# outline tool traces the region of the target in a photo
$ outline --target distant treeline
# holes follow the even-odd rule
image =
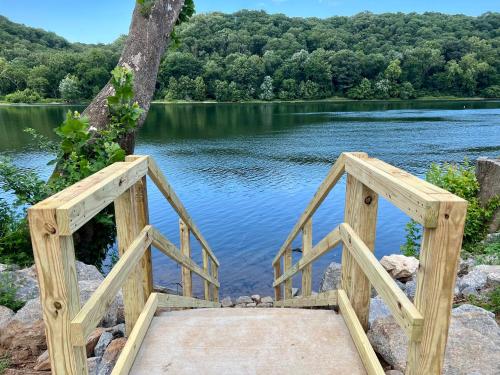
[[[161,63],[155,97],[159,99],[236,101],[257,99],[270,100],[317,99],[337,96],[361,99],[413,98],[420,96],[441,96],[446,95],[500,97],[500,13],[487,13],[477,17],[436,13],[414,14],[383,14],[361,13],[352,17],[312,18],[292,18],[281,14],[273,15],[257,11],[241,11],[233,14],[199,14],[175,30],[181,44],[172,45]],[[71,44],[53,34],[29,28],[0,18],[0,96],[27,89],[40,96],[89,99],[105,83],[121,49],[123,38],[110,45],[93,45]]]

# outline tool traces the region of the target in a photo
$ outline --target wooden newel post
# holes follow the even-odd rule
[[[376,224],[378,204],[378,194],[373,191],[349,174],[347,175],[344,219],[360,237],[371,251],[374,251]],[[348,249],[344,245],[342,256],[342,272],[341,283],[362,326],[366,331],[368,327],[368,321],[371,289],[371,285],[368,279],[351,254]]]
[[[420,253],[420,263],[417,275],[417,288],[414,302],[416,307],[424,317],[423,333],[420,342],[410,342],[406,374],[411,375],[440,375],[442,370],[452,307],[456,274],[462,242],[464,225],[467,207],[467,202],[458,198],[454,201],[440,203],[437,227],[433,229],[424,228],[423,238]]]
[[[191,259],[190,235],[190,231],[188,227],[181,218],[179,220],[180,236],[180,250],[182,254]],[[187,297],[192,297],[192,275],[190,270],[186,267],[182,267],[182,277],[183,295]]]
[[[135,187],[133,186],[118,197],[114,202],[115,210],[115,216],[117,231],[117,238],[119,255],[122,256],[142,229],[139,223],[140,216],[138,210]],[[144,287],[144,270],[141,262],[136,266],[134,271],[132,271],[123,288],[123,294],[125,315],[126,335],[130,334],[145,304]]]
[[[305,224],[302,230],[302,258],[308,254],[312,251],[312,217]],[[310,296],[312,292],[312,264],[305,267],[302,272],[302,296]]]
[[[218,281],[219,279],[219,272],[217,264],[212,260],[211,261],[211,274],[214,279]],[[215,302],[219,302],[219,289],[217,286],[213,285],[213,301]]]
[[[284,272],[287,272],[292,266],[292,249],[290,244],[286,249],[284,253]],[[284,299],[291,299],[293,295],[292,290],[292,279],[291,277],[285,281],[284,292]]]
[[[50,358],[52,374],[57,375],[79,375],[88,373],[85,346],[73,346],[71,339],[71,321],[80,309],[79,292],[76,270],[74,245],[72,236],[60,236],[56,218],[56,210],[51,208],[39,208],[35,206],[28,210],[29,223],[40,290],[40,299],[42,304],[47,342]]]
[[[281,256],[280,259],[273,265],[274,273],[274,280],[277,280],[281,275]],[[278,285],[274,287],[274,291],[275,301],[278,301],[282,299],[282,295],[281,291],[282,287],[281,285]]]
[[[209,263],[210,263],[209,256],[209,255],[205,248],[203,246],[202,251],[203,270],[208,274],[210,274]],[[210,301],[210,283],[206,280],[204,278],[204,299],[208,301],[209,299]]]

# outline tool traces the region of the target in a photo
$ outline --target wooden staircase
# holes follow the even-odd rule
[[[466,201],[364,153],[342,153],[333,166],[273,260],[275,299],[274,309],[222,309],[219,300],[218,259],[153,159],[147,156],[128,156],[125,162],[114,164],[30,208],[28,213],[53,374],[88,375],[85,346],[87,337],[99,323],[121,288],[124,297],[127,342],[111,374],[373,374],[384,375],[383,370],[366,336],[371,288],[375,288],[407,335],[409,344],[406,374],[437,375],[441,373],[448,331],[453,292],[467,205]],[[393,204],[424,227],[415,301],[410,301],[373,255],[379,195]],[[72,234],[110,204],[114,203],[120,259],[84,306],[80,306]],[[312,216],[345,172],[347,176],[344,221],[314,246],[312,239]],[[146,174],[155,183],[179,216],[180,246],[175,246],[149,223]],[[152,287],[151,245],[182,266],[183,296],[154,293]],[[312,262],[342,245],[342,278],[339,289],[312,295]],[[191,258],[190,234],[201,244],[203,265],[199,266]],[[202,300],[192,296],[192,273],[204,280],[204,294]],[[294,265],[292,259],[292,243],[300,233],[302,237],[302,256]],[[292,278],[301,275],[302,295],[292,299]]]

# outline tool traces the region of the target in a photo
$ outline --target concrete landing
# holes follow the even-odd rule
[[[349,375],[366,374],[361,360],[342,317],[330,310],[231,308],[229,309],[208,309],[188,310],[162,313],[153,320],[130,373],[136,375],[176,374],[205,375],[276,374]]]

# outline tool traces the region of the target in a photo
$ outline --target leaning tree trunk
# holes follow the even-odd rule
[[[134,87],[135,99],[141,107],[145,110],[139,121],[138,126],[142,125],[146,117],[155,89],[160,62],[168,44],[169,38],[184,4],[184,0],[155,0],[154,4],[146,17],[141,11],[141,5],[137,3],[134,10],[129,32],[122,54],[117,65],[131,68],[134,73]],[[113,94],[114,90],[109,82],[99,93],[85,110],[83,114],[89,118],[90,124],[99,130],[107,127],[108,121],[107,97]],[[135,144],[135,133],[131,133],[119,142],[128,155],[133,153]]]

